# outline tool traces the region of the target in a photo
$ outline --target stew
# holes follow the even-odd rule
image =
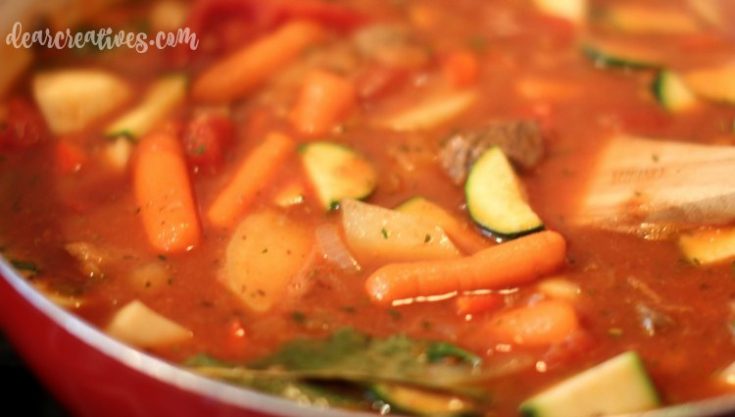
[[[583,208],[609,143],[636,138],[656,146],[674,143],[701,145],[702,155],[724,155],[735,142],[735,6],[724,1],[487,0],[345,0],[341,1],[157,0],[153,2],[101,2],[86,13],[56,15],[24,29],[84,33],[102,28],[133,35],[127,44],[59,48],[6,42],[0,80],[0,244],[3,257],[48,297],[118,339],[201,374],[312,405],[417,415],[553,416],[582,417],[642,411],[734,393],[735,379],[735,218],[638,219],[620,229],[617,214],[593,223]],[[665,155],[629,155],[639,165],[626,179],[658,174]],[[649,207],[636,197],[625,204],[623,214]],[[170,42],[156,46],[157,32]],[[650,189],[629,190],[639,197]]]

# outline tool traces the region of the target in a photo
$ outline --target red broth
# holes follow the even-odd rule
[[[343,2],[305,1],[302,9],[279,1],[272,11],[256,2],[223,2],[182,4],[202,41],[197,52],[181,47],[138,53],[125,48],[79,53],[35,48],[36,59],[2,101],[5,142],[0,140],[0,243],[4,254],[38,287],[88,321],[104,329],[122,307],[134,299],[192,332],[192,338],[147,348],[156,355],[176,363],[201,353],[240,364],[271,354],[286,342],[302,338],[323,338],[346,326],[377,337],[404,334],[416,339],[449,342],[475,353],[490,364],[516,357],[530,358],[532,365],[482,385],[491,401],[484,415],[517,415],[519,403],[548,387],[624,351],[635,350],[641,357],[665,406],[733,392],[718,374],[733,361],[735,283],[731,259],[707,267],[685,261],[675,234],[660,240],[576,226],[570,220],[598,151],[616,133],[706,144],[732,145],[735,106],[701,98],[690,112],[669,112],[649,92],[655,69],[600,68],[583,55],[580,45],[588,39],[624,40],[654,51],[666,67],[679,71],[720,64],[735,53],[735,39],[715,24],[708,23],[684,2],[648,2],[645,7],[664,6],[693,20],[697,29],[686,33],[624,33],[594,11],[637,2],[591,2],[589,16],[579,25],[541,12],[529,1],[432,1],[402,2],[358,0]],[[440,151],[451,134],[507,120],[531,121],[540,129],[545,157],[528,169],[514,165],[530,204],[549,230],[559,231],[568,244],[563,267],[533,283],[502,289],[500,305],[471,316],[458,316],[454,299],[387,306],[372,302],[365,289],[365,280],[388,261],[359,257],[361,271],[348,272],[326,259],[312,240],[310,254],[289,288],[266,312],[254,311],[223,283],[222,272],[235,226],[214,227],[206,212],[244,161],[273,131],[288,135],[294,146],[234,220],[234,225],[263,210],[274,210],[312,234],[323,224],[335,224],[343,241],[340,210],[325,211],[295,149],[320,139],[344,145],[364,156],[378,176],[366,203],[391,209],[412,197],[423,196],[457,218],[482,246],[497,244],[472,224],[463,187],[453,183],[441,165]],[[105,127],[135,105],[135,97],[71,133],[52,134],[34,96],[32,82],[38,72],[84,67],[110,72],[126,82],[136,98],[161,75],[175,71],[185,74],[195,88],[204,73],[226,56],[285,26],[296,17],[312,19],[322,27],[324,40],[305,48],[246,93],[216,103],[188,94],[150,129],[181,140],[202,235],[190,250],[169,253],[152,248],[133,189],[133,171],[139,143],[131,142],[132,156],[121,169],[111,168],[105,157],[112,140],[105,137]],[[498,342],[488,334],[488,324],[501,314],[551,297],[536,284],[554,276],[564,281],[581,328],[561,342],[531,347]],[[354,88],[353,104],[336,116],[326,131],[314,135],[301,131],[290,116],[305,73],[317,67],[343,78]],[[471,91],[476,101],[444,122],[406,131],[391,129],[382,122],[435,96],[440,102],[456,91]],[[135,3],[86,19],[85,25],[130,29],[150,17],[152,5]],[[386,27],[406,39],[360,47],[356,37],[372,25]],[[278,208],[279,195],[294,184],[302,188],[293,205]],[[160,281],[135,280],[135,272],[154,265]],[[99,270],[84,269],[79,247],[91,250],[86,259],[98,264]],[[650,328],[644,312],[666,317]],[[216,120],[192,125],[202,113]]]

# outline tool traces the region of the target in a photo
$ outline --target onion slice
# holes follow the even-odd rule
[[[336,265],[342,270],[355,273],[361,271],[361,266],[349,251],[342,239],[336,225],[327,223],[321,225],[316,228],[316,239],[320,250],[324,258],[329,262]]]

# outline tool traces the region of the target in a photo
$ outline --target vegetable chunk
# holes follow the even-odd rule
[[[117,312],[107,327],[107,333],[116,338],[138,347],[147,348],[160,347],[185,341],[193,336],[192,332],[173,321],[161,315],[138,300],[133,300]]]
[[[377,172],[368,160],[350,148],[329,142],[315,142],[301,147],[299,151],[304,167],[322,206],[328,210],[338,207],[342,199],[348,198],[359,199],[366,198],[375,188],[377,181]]]
[[[228,227],[237,221],[238,217],[253,200],[257,194],[277,172],[282,163],[291,153],[294,148],[294,144],[291,138],[278,133],[272,133],[241,162],[232,179],[218,195],[207,211],[207,217],[210,222],[217,227]]]
[[[125,136],[136,139],[147,133],[159,123],[177,106],[182,104],[186,97],[187,78],[181,74],[160,78],[148,88],[142,102],[112,123],[106,130],[106,136]]]
[[[523,403],[520,410],[525,417],[582,417],[636,413],[652,409],[660,404],[660,400],[641,359],[636,352],[630,351],[621,354],[564,381],[539,394]]]
[[[33,94],[52,132],[56,134],[66,134],[81,131],[87,127],[93,122],[117,109],[126,102],[132,95],[131,89],[126,82],[117,76],[104,70],[94,69],[68,69],[36,74],[32,81]]]
[[[192,91],[193,97],[201,101],[215,103],[225,103],[245,96],[265,81],[274,73],[298,57],[306,48],[322,39],[324,35],[323,31],[319,25],[308,21],[293,21],[286,24],[274,32],[246,46],[211,66],[195,80]]]
[[[506,343],[510,343],[522,346],[543,346],[561,342],[573,333],[579,329],[580,325],[574,308],[567,301],[555,300],[549,300],[503,312],[494,317],[485,329],[491,339]]]
[[[375,271],[366,281],[366,289],[372,301],[384,305],[390,305],[393,301],[421,297],[425,297],[483,289],[500,289],[512,287],[531,282],[544,275],[552,272],[563,264],[566,252],[566,243],[561,235],[552,231],[543,231],[482,250],[471,256],[457,259],[425,261],[390,264]]]
[[[342,221],[348,246],[360,262],[389,262],[413,260],[453,258],[459,256],[459,252],[443,230],[437,226],[423,221],[420,217],[352,200],[343,200],[342,205]]]
[[[177,138],[168,133],[155,133],[144,137],[138,146],[133,168],[134,190],[142,221],[151,246],[158,251],[166,253],[181,252],[189,250],[199,243],[201,233],[197,209],[191,187],[188,170],[182,148]]]
[[[314,247],[314,237],[309,228],[275,211],[265,211],[250,215],[238,225],[226,249],[225,263],[219,278],[231,292],[239,298],[251,311],[263,313],[272,309],[287,295],[289,284],[293,282],[307,263],[308,258]]]

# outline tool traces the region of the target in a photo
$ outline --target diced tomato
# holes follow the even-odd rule
[[[183,135],[184,145],[189,162],[194,166],[212,172],[216,171],[223,159],[224,152],[231,142],[234,134],[234,127],[230,118],[224,115],[213,113],[206,113],[194,117],[188,124],[185,129]]]
[[[87,155],[83,149],[77,145],[67,140],[61,139],[56,146],[56,167],[61,174],[69,174],[80,171],[87,160]]]
[[[229,50],[286,21],[293,19],[304,19],[313,20],[335,30],[350,30],[367,20],[361,13],[321,0],[272,0],[268,1],[254,0],[199,0],[193,5],[186,25],[203,40],[204,49]]]
[[[248,343],[248,334],[242,321],[238,318],[233,318],[227,326],[227,332],[225,336],[225,342],[222,346],[222,350],[218,354],[225,358],[237,358],[241,356]]]
[[[7,117],[5,121],[0,123],[0,150],[18,149],[30,147],[44,140],[48,137],[48,131],[42,117],[38,111],[28,100],[17,98],[12,98],[7,105]]]
[[[491,293],[487,294],[463,295],[456,298],[455,303],[457,314],[461,316],[483,313],[498,310],[504,306],[504,298],[502,295],[495,293]]]
[[[459,50],[447,54],[442,60],[442,72],[449,82],[451,84],[456,87],[466,87],[476,82],[479,75],[480,68],[478,59],[476,55],[469,51]]]

